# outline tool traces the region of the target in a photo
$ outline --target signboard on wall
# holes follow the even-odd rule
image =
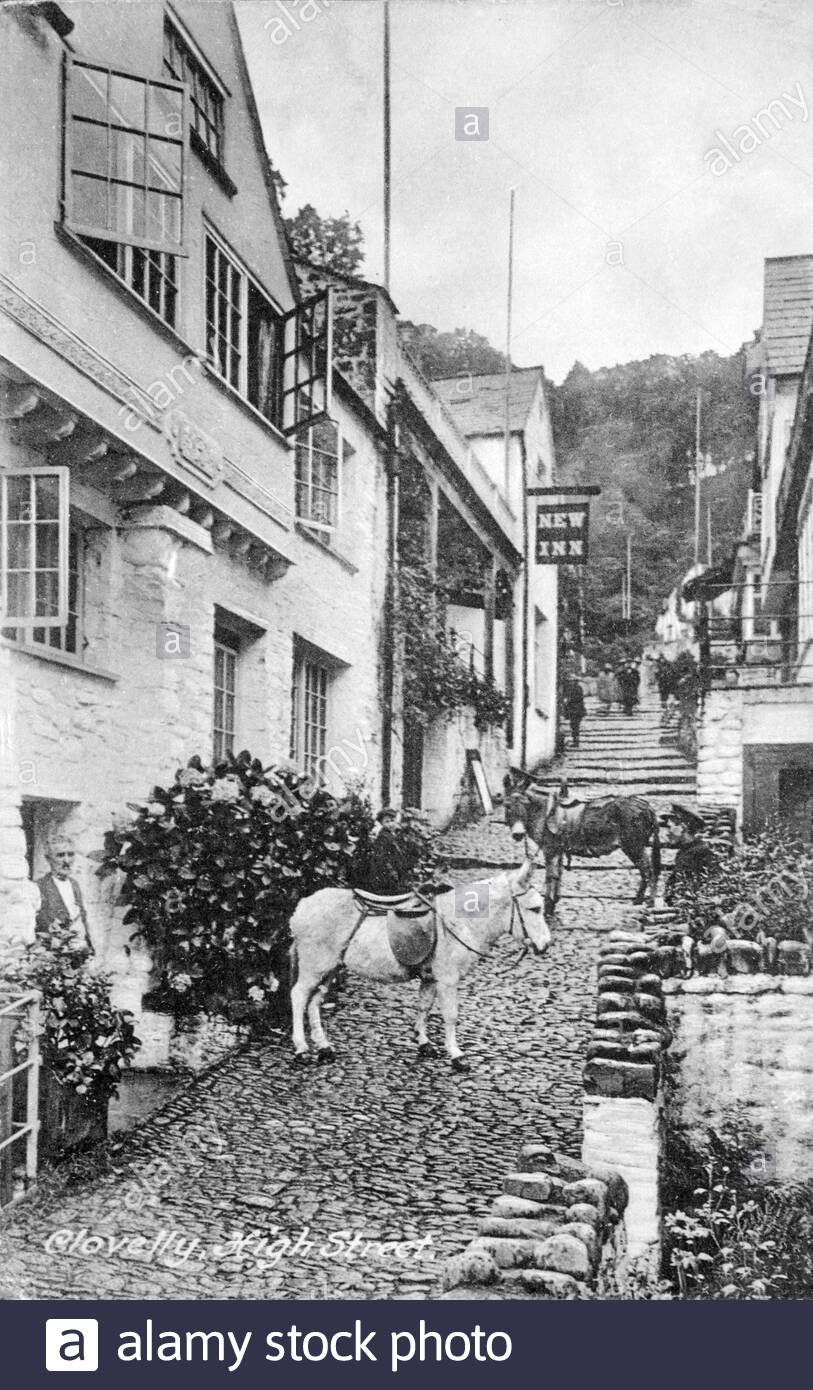
[[[533,529],[533,558],[536,565],[583,565],[587,563],[589,552],[589,497],[601,491],[596,487],[576,488],[532,488],[528,490],[529,498],[534,498],[535,514]]]
[[[534,554],[535,564],[585,564],[588,557],[589,503],[569,503],[551,506],[538,502],[536,512],[535,545]]]

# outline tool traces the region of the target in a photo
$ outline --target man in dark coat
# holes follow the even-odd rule
[[[570,677],[567,682],[565,688],[563,706],[565,715],[569,721],[574,748],[579,748],[579,736],[580,726],[585,714],[585,702],[583,689],[576,677]]]
[[[713,851],[702,837],[705,827],[702,818],[689,808],[679,803],[673,803],[666,819],[667,842],[677,847],[672,871],[665,888],[665,900],[669,904],[681,889],[695,887],[716,868],[716,860]]]
[[[404,892],[410,888],[409,871],[399,840],[397,829],[397,813],[393,808],[385,807],[377,814],[378,828],[371,840],[365,878],[363,886],[370,891],[386,895]]]
[[[617,682],[619,689],[621,702],[626,715],[631,716],[638,699],[639,673],[636,664],[628,660],[620,668],[617,674]]]
[[[658,657],[655,672],[655,680],[659,693],[662,709],[666,708],[670,696],[675,692],[675,673],[671,662],[661,653]]]
[[[79,884],[72,875],[76,855],[72,840],[67,835],[58,835],[49,839],[46,854],[51,870],[37,881],[41,901],[36,920],[36,932],[45,934],[55,922],[72,927],[77,949],[85,950],[92,955],[94,950],[89,931],[87,916]]]

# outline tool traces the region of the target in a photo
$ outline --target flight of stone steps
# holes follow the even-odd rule
[[[628,717],[617,706],[607,715],[600,712],[596,701],[588,698],[586,715],[581,727],[579,749],[572,748],[568,727],[566,753],[536,778],[542,785],[555,786],[565,777],[574,796],[583,801],[613,794],[644,796],[660,813],[674,801],[693,803],[696,789],[696,771],[670,741],[664,741],[664,730],[671,728],[668,719],[664,722],[658,697],[645,695],[632,716]]]
[[[579,749],[571,748],[569,727],[565,755],[533,775],[538,785],[556,787],[566,778],[572,797],[586,801],[613,795],[640,795],[648,801],[659,816],[675,801],[695,805],[696,770],[675,747],[671,737],[674,719],[663,719],[657,694],[645,695],[630,718],[616,706],[608,716],[600,713],[595,699],[587,698],[587,713],[582,724]],[[485,866],[504,867],[517,862],[517,847],[510,839],[503,806],[498,804],[492,817],[450,829],[444,837],[444,849],[452,867]],[[631,890],[622,876],[618,878],[620,896],[635,892],[634,873],[625,857],[619,850],[599,860],[573,859],[597,884],[606,882],[608,874],[633,875]],[[673,851],[662,844],[664,868],[672,862]],[[574,892],[572,885],[565,888],[565,896]]]

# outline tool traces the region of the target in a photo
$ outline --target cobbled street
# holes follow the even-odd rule
[[[507,935],[462,988],[459,1035],[473,1070],[467,1075],[452,1073],[445,1058],[419,1064],[414,1045],[415,986],[382,986],[350,979],[327,1023],[338,1055],[332,1066],[296,1067],[288,1039],[281,1034],[245,1052],[188,1087],[114,1151],[109,1171],[81,1180],[57,1175],[12,1214],[0,1236],[0,1293],[7,1298],[409,1298],[435,1295],[442,1261],[467,1243],[525,1139],[544,1139],[578,1157],[580,1145],[581,1069],[593,1010],[597,937],[628,919],[638,877],[615,856],[599,863],[576,864],[568,873],[548,955],[511,967],[519,948]],[[574,784],[592,757],[602,771],[587,795],[607,793],[599,779],[637,760],[654,800],[667,796],[685,764],[657,744],[658,713],[649,705],[631,721],[588,714],[580,752],[565,764]],[[492,820],[447,836],[455,883],[478,877],[478,866],[517,861],[515,849],[497,813]],[[404,1252],[377,1247],[394,1240],[415,1242]]]

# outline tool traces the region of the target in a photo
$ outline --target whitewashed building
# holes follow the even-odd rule
[[[17,136],[6,123],[0,276],[4,624],[0,647],[2,774],[0,813],[0,910],[3,928],[32,934],[31,879],[45,872],[45,840],[54,829],[73,834],[96,953],[116,980],[116,1001],[139,1014],[140,1065],[164,1064],[177,1046],[170,1019],[141,1013],[151,961],[129,941],[108,881],[100,882],[88,860],[113,820],[198,753],[205,762],[245,747],[268,762],[292,759],[338,786],[349,772],[376,790],[381,776],[379,625],[385,588],[384,447],[380,429],[356,391],[329,371],[327,297],[303,301],[289,256],[234,16],[229,4],[79,4],[9,8],[1,15],[6,109],[25,109],[30,158],[21,160]]]
[[[698,737],[698,797],[701,802],[731,805],[745,830],[758,830],[772,817],[779,815],[809,842],[813,838],[813,405],[813,255],[766,260],[763,325],[752,359],[751,389],[759,392],[758,450],[742,537],[736,552],[731,591],[733,627],[726,640],[710,646],[710,683]]]

